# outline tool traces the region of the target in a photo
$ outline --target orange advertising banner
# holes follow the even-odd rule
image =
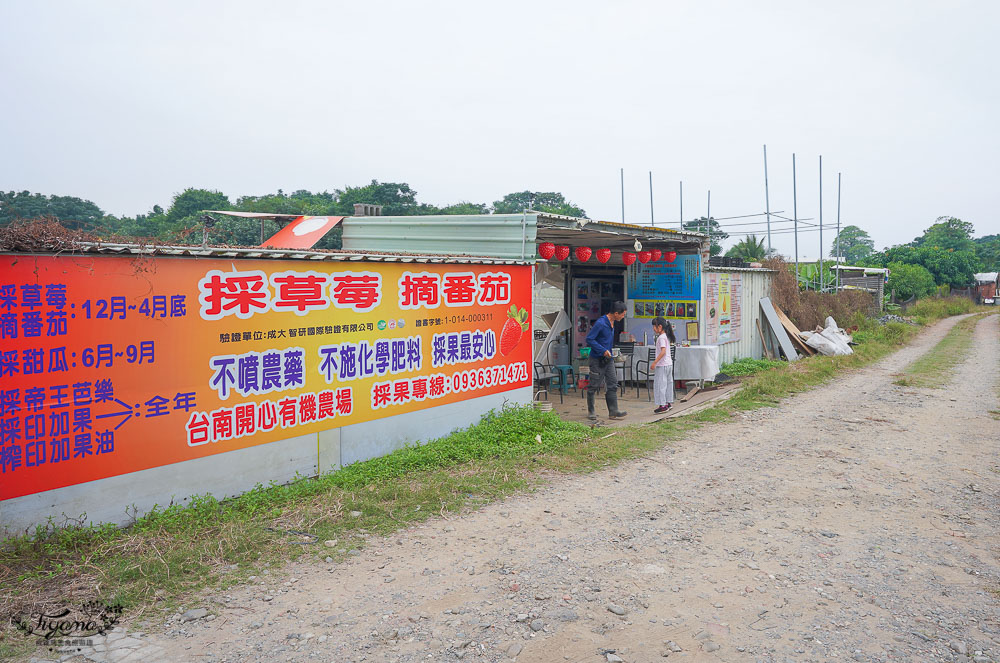
[[[531,385],[531,266],[457,265],[194,258],[0,255],[0,499],[7,499]]]
[[[264,247],[301,249],[310,249],[332,229],[346,217],[334,216],[328,217],[316,216],[302,216],[295,219],[285,226],[259,246]]]

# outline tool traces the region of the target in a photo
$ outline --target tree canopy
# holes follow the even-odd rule
[[[728,257],[740,258],[748,262],[762,262],[767,256],[767,249],[765,245],[765,237],[758,238],[755,234],[749,234],[742,240],[728,250],[725,255]]]
[[[233,200],[220,191],[192,187],[175,194],[167,208],[156,205],[148,212],[134,217],[107,215],[92,202],[71,197],[45,195],[27,192],[0,192],[0,227],[18,218],[29,219],[45,216],[55,217],[66,228],[90,230],[102,237],[153,239],[175,243],[197,243],[201,242],[202,212],[213,210],[320,216],[348,216],[354,214],[354,203],[382,205],[382,215],[391,216],[446,214],[477,215],[495,213],[519,213],[528,207],[549,213],[586,217],[585,211],[570,202],[559,192],[517,192],[508,194],[493,204],[464,201],[441,207],[417,201],[417,192],[406,183],[372,181],[368,184],[316,192],[300,189],[289,194],[280,189],[275,193],[241,196]],[[209,241],[218,244],[255,246],[278,230],[280,224],[269,220],[262,221],[221,216],[210,230]],[[335,228],[317,244],[317,248],[335,249],[341,247],[341,229]]]
[[[88,230],[94,228],[105,215],[103,211],[93,202],[70,196],[44,195],[27,191],[15,192],[0,192],[0,226],[6,225],[16,218],[56,217],[64,227],[75,230]]]
[[[848,264],[854,264],[868,257],[874,250],[874,242],[867,233],[859,227],[854,225],[849,225],[842,228],[839,235],[834,237],[830,255],[836,257],[843,257]]]
[[[889,267],[891,263],[898,263],[923,266],[932,274],[937,284],[961,288],[968,287],[973,280],[973,274],[978,271],[979,261],[973,251],[961,251],[947,250],[936,247],[897,246],[872,255],[866,262],[872,266]]]
[[[935,289],[935,279],[933,274],[921,265],[892,262],[887,265],[890,270],[886,291],[894,292],[897,298],[905,300],[915,296],[919,298],[931,294]]]
[[[722,253],[722,249],[721,242],[729,237],[729,234],[721,230],[720,224],[713,218],[702,217],[689,221],[683,222],[684,229],[694,232],[709,233],[711,241],[710,256],[716,256]]]
[[[937,218],[936,222],[926,229],[923,234],[912,242],[911,246],[938,248],[957,251],[972,251],[976,247],[972,237],[974,230],[973,224],[954,217],[947,217],[943,216]]]
[[[1000,271],[1000,234],[994,234],[975,239],[975,252],[980,262],[981,271],[989,272]]]
[[[508,194],[500,200],[493,203],[493,212],[498,214],[503,213],[520,213],[527,209],[574,217],[586,218],[586,212],[581,208],[565,200],[563,194],[555,192],[539,192],[524,191]]]

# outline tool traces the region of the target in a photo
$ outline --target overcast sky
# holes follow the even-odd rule
[[[868,2],[564,2],[337,2],[179,1],[141,2],[0,0],[0,189],[80,196],[117,215],[141,214],[189,186],[217,189],[231,196],[303,189],[321,191],[378,180],[408,182],[422,201],[441,205],[466,200],[489,203],[514,190],[560,191],[594,218],[621,221],[619,168],[625,168],[625,221],[650,222],[648,172],[652,170],[656,221],[676,226],[679,217],[678,182],[684,180],[684,218],[705,215],[709,188],[713,217],[764,212],[763,143],[768,147],[771,209],[792,216],[792,152],[797,153],[799,218],[818,217],[818,155],[824,155],[824,222],[836,223],[837,171],[843,172],[842,224],[858,224],[872,235],[878,247],[909,241],[942,214],[973,222],[977,235],[1000,232],[1000,74],[1000,3],[993,0]],[[800,234],[800,257],[817,257],[818,236]],[[792,235],[773,235],[775,248],[791,255]]]

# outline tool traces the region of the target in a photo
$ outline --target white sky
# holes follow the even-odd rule
[[[818,217],[818,154],[824,155],[824,221],[836,222],[836,172],[843,171],[842,224],[860,225],[880,247],[909,241],[942,214],[974,222],[977,235],[1000,232],[1000,148],[999,3],[994,1],[802,2],[589,2],[295,2],[144,2],[0,0],[0,189],[80,196],[119,216],[142,213],[189,186],[218,189],[232,197],[298,189],[329,190],[376,180],[409,182],[424,203],[490,202],[513,190],[560,191],[595,218],[620,220],[619,167],[625,168],[625,221],[649,221],[648,171],[653,171],[656,218],[661,223],[677,224],[679,180],[684,180],[685,218],[704,215],[708,188],[715,217],[764,212],[762,144],[768,144],[771,209],[792,213],[791,154],[798,154],[798,215]],[[818,236],[800,234],[800,257],[817,257]],[[792,253],[792,235],[774,235],[776,249]]]

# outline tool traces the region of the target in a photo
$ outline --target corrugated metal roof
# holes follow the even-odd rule
[[[358,251],[329,251],[197,246],[175,246],[82,242],[77,244],[76,253],[91,253],[121,255],[146,255],[180,257],[204,257],[250,259],[275,259],[329,261],[355,261],[421,263],[486,264],[527,264],[531,261],[478,256],[416,254],[400,252]],[[0,253],[36,255],[43,252],[13,251]],[[60,255],[74,252],[60,251]]]
[[[978,283],[985,283],[996,282],[1000,273],[996,272],[988,272],[986,273],[978,273],[974,274],[974,280]]]
[[[829,268],[842,271],[862,271],[867,274],[885,274],[889,273],[889,268],[879,268],[858,266],[840,265],[834,265]]]
[[[535,258],[536,214],[521,214],[406,216],[349,217],[342,222],[342,241],[345,250],[364,250],[455,255],[488,256],[502,259],[531,261]]]
[[[700,241],[708,238],[708,234],[684,230],[680,230],[663,227],[631,224],[607,221],[586,219],[540,212],[529,212],[537,215],[539,227],[557,227],[583,229],[622,235],[637,236],[645,236],[650,239],[693,241]]]

